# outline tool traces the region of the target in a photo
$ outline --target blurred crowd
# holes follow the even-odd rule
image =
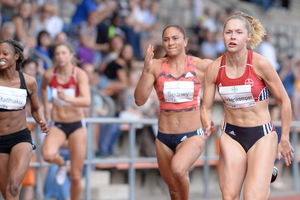
[[[150,44],[155,45],[155,58],[161,58],[165,55],[161,42],[161,31],[165,25],[160,18],[159,7],[160,0],[0,0],[0,40],[15,39],[23,44],[28,65],[31,64],[31,75],[36,77],[39,84],[45,70],[54,67],[53,50],[55,44],[66,41],[72,44],[75,49],[78,65],[84,69],[88,75],[92,94],[92,106],[86,113],[86,117],[117,117],[129,119],[156,118],[159,111],[159,107],[155,92],[144,106],[138,108],[135,104],[133,94],[138,78],[143,68],[143,60],[146,47]],[[221,10],[205,7],[201,0],[198,0],[195,6],[197,10],[193,20],[195,23],[190,27],[186,27],[189,31],[189,44],[187,48],[188,53],[203,58],[215,59],[224,53],[225,49],[222,38],[222,30],[225,19],[236,11],[232,8],[226,8]],[[291,55],[277,55],[272,33],[268,33],[259,47],[255,49],[271,62],[279,74],[292,102],[293,108],[293,120],[300,120],[300,59]],[[129,130],[128,125],[108,124],[96,125],[94,127],[94,143],[95,155],[101,157],[118,156],[115,147],[122,132]],[[154,156],[154,140],[157,127],[153,126],[139,126],[137,131],[141,131],[141,144],[140,155],[145,156]],[[276,114],[276,104],[274,100],[272,108]],[[273,119],[278,120],[278,115],[274,114]]]

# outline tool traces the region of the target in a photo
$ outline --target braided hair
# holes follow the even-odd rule
[[[24,58],[23,52],[23,48],[21,44],[17,41],[15,40],[10,39],[6,40],[2,40],[1,39],[0,44],[5,43],[10,44],[13,48],[15,52],[15,54],[18,54],[19,56],[19,57],[16,61],[16,69],[18,72],[21,68]]]

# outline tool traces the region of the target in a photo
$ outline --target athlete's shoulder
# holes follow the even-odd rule
[[[259,69],[272,68],[272,64],[267,60],[269,59],[267,59],[261,55],[255,52],[253,52],[253,66],[257,69]]]
[[[215,69],[219,69],[221,65],[222,57],[223,56],[221,56],[217,58],[208,65],[208,67],[210,70]]]
[[[36,82],[36,81],[35,77],[34,77],[22,72],[24,79],[26,83],[26,85],[33,84],[37,83]]]
[[[25,73],[23,73],[23,75],[27,89],[30,94],[31,94],[32,91],[35,90],[36,86],[37,88],[37,83],[35,77],[29,75]]]
[[[205,69],[209,64],[213,62],[212,60],[208,59],[202,59],[198,57],[192,56],[191,55],[192,61],[197,68],[201,69]]]

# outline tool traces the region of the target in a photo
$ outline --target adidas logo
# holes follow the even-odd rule
[[[235,136],[236,135],[234,131],[231,131],[228,133]]]
[[[188,78],[194,76],[191,72],[188,72],[185,76],[185,78]]]
[[[185,137],[182,137],[180,141],[182,142],[186,140],[187,138],[187,136],[183,136]]]

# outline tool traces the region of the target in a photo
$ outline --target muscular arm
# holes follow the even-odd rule
[[[257,63],[253,65],[258,67],[254,71],[262,78],[274,97],[277,101],[280,108],[281,122],[282,129],[282,134],[279,146],[278,153],[278,158],[282,155],[285,161],[286,165],[290,165],[291,163],[293,149],[290,144],[289,141],[290,124],[292,112],[291,111],[291,103],[289,98],[279,77],[273,66],[264,58],[259,55],[256,55]]]
[[[204,86],[203,99],[200,112],[201,121],[202,125],[205,130],[209,128],[211,128],[211,119],[212,119],[211,115],[212,111],[212,107],[214,102],[215,93],[216,85],[215,80],[216,82],[216,77],[217,71],[216,62],[212,62],[207,68],[205,72]],[[206,133],[209,135],[211,132]]]
[[[48,94],[47,87],[50,81],[50,79],[52,75],[52,70],[50,70],[52,69],[48,70],[44,73],[42,81],[40,90],[41,94],[41,98],[43,107],[44,115],[46,122],[49,122],[50,116],[48,110]]]
[[[134,94],[135,101],[138,106],[144,105],[153,89],[153,86],[155,81],[154,68],[156,67],[154,66],[159,64],[159,61],[157,60],[153,60],[153,46],[150,45],[147,50],[147,51],[144,64],[144,68],[141,76],[136,87]]]
[[[277,101],[280,107],[281,116],[282,128],[282,138],[285,139],[289,139],[290,124],[291,118],[291,103],[289,98],[279,77],[273,66],[265,59],[262,57],[258,57],[258,63],[257,68],[258,69],[254,71],[262,78],[274,97]]]
[[[42,116],[40,112],[39,102],[37,92],[37,84],[34,78],[33,78],[29,76],[25,75],[26,85],[29,91],[29,96],[31,108],[31,112],[32,116],[35,120],[40,126],[43,132],[48,132],[46,125],[43,121]]]

